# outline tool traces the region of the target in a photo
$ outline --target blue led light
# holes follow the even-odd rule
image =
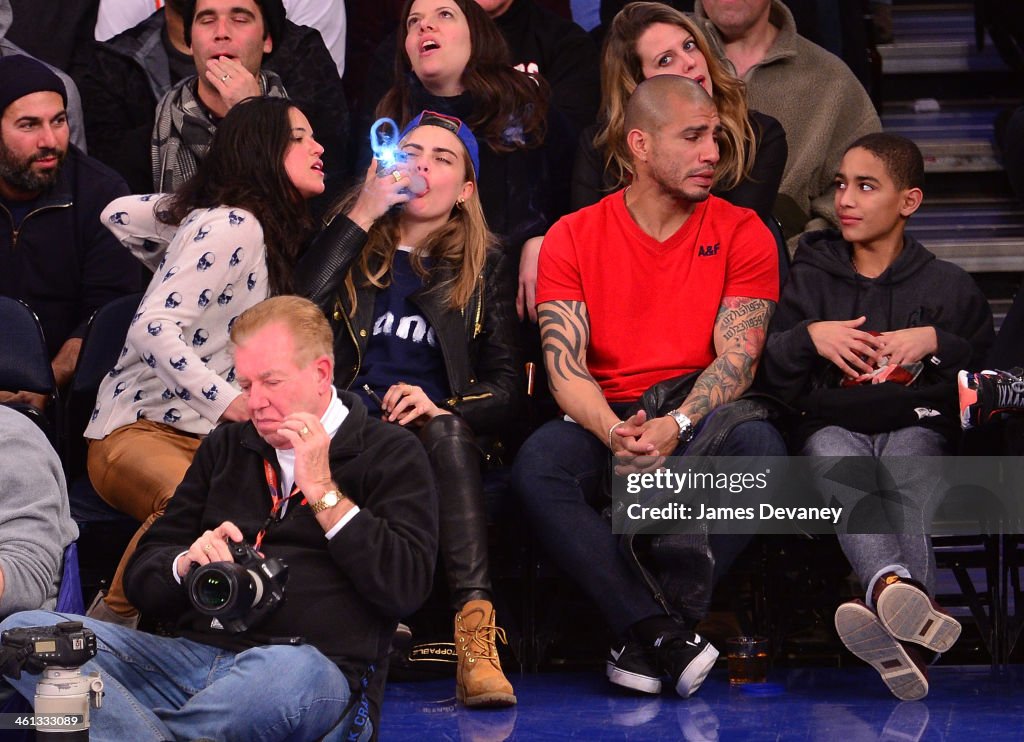
[[[394,167],[397,162],[406,160],[398,149],[398,138],[400,130],[394,120],[390,118],[384,117],[376,120],[370,128],[370,139],[371,147],[378,164],[378,172]]]

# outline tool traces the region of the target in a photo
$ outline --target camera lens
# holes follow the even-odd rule
[[[188,589],[191,602],[198,611],[207,615],[229,618],[241,615],[254,605],[262,591],[254,579],[257,576],[238,564],[230,562],[214,562],[198,568],[189,576]]]
[[[233,591],[231,582],[224,573],[210,572],[197,581],[194,587],[194,592],[197,603],[208,609],[217,609],[228,603]]]

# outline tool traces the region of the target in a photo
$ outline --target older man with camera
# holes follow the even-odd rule
[[[251,422],[222,425],[205,439],[165,515],[145,534],[126,573],[127,595],[145,617],[166,627],[173,636],[157,636],[87,619],[82,622],[96,633],[99,653],[82,671],[100,670],[107,690],[103,706],[92,715],[92,739],[369,739],[379,708],[381,683],[374,666],[385,654],[399,617],[413,612],[427,596],[432,582],[437,536],[437,504],[427,457],[411,432],[369,417],[358,398],[333,388],[333,333],[318,307],[299,297],[275,297],[247,310],[234,323],[235,369],[251,414]],[[37,610],[9,617],[0,629],[52,624],[67,617]],[[27,698],[33,698],[34,678],[24,675],[11,683]]]

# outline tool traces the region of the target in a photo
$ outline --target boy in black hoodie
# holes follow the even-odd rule
[[[994,338],[990,306],[970,276],[956,266],[938,259],[904,231],[908,219],[922,202],[923,159],[911,140],[880,132],[860,138],[847,149],[836,175],[835,207],[842,229],[807,233],[802,237],[771,325],[761,368],[763,386],[797,408],[801,414],[793,433],[794,449],[811,456],[936,457],[954,449],[959,427],[956,378],[958,369],[976,367]],[[929,598],[934,586],[935,561],[927,528],[938,502],[939,478],[924,465],[889,468],[894,483],[878,482],[880,489],[898,490],[901,502],[882,533],[840,533],[839,542],[865,590],[865,600],[840,605],[835,620],[840,638],[852,652],[874,666],[895,696],[905,700],[921,699],[929,691],[925,663],[929,654],[948,650],[960,635],[960,625]],[[863,494],[822,476],[817,483],[826,500],[839,499],[849,512]]]

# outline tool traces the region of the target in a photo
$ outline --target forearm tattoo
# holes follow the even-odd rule
[[[589,342],[589,316],[585,303],[577,301],[546,302],[539,307],[538,316],[543,353],[552,392],[558,392],[560,383],[576,380],[598,386],[586,367],[586,353]]]
[[[768,326],[776,304],[768,300],[737,297],[725,297],[722,302],[716,319],[714,332],[717,357],[698,378],[682,409],[691,417],[701,418],[720,405],[733,401],[743,394],[751,385],[764,345]]]

